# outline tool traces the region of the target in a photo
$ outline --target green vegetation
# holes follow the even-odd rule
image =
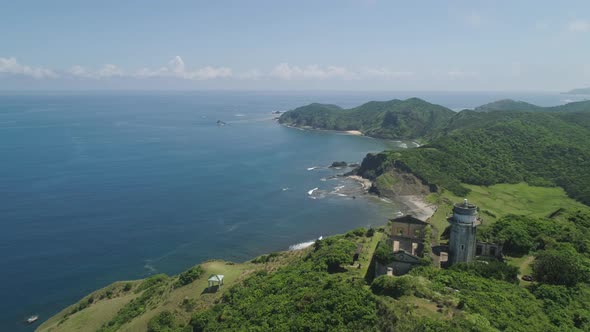
[[[391,252],[381,240],[383,233],[359,228],[342,235],[328,238],[305,250],[267,255],[244,264],[230,264],[216,261],[203,263],[200,268],[194,267],[176,277],[157,275],[142,281],[119,283],[84,298],[78,305],[85,302],[87,306],[71,315],[61,324],[52,321],[41,330],[56,331],[82,330],[89,326],[106,330],[139,330],[176,332],[241,330],[258,331],[324,330],[331,331],[584,331],[590,330],[590,290],[588,275],[590,254],[588,242],[590,227],[590,208],[582,206],[576,209],[558,209],[544,216],[498,215],[498,221],[483,232],[487,239],[510,242],[509,250],[523,254],[523,262],[534,256],[534,275],[537,281],[522,286],[516,278],[518,268],[494,260],[455,265],[446,271],[427,266],[414,268],[408,275],[400,277],[380,276],[367,285],[366,271],[351,262],[359,247],[363,248],[358,260],[360,264],[368,266],[370,260],[387,260]],[[206,292],[206,275],[213,272],[225,274],[227,282],[223,289],[213,293]],[[126,301],[109,317],[102,310],[122,299]],[[193,280],[181,288],[176,286],[182,275]],[[96,318],[88,313],[96,314],[104,325],[97,325]],[[109,291],[112,299],[100,296]]]
[[[556,112],[482,112],[464,111],[456,115],[432,143],[413,149],[396,152],[385,152],[365,158],[359,171],[360,175],[376,178],[393,167],[413,174],[427,183],[445,187],[460,196],[466,195],[470,190],[461,183],[487,186],[500,183],[514,183],[525,182],[532,185],[543,186],[560,186],[572,197],[590,205],[590,146],[582,143],[590,136],[590,129],[582,124],[590,123],[590,106],[587,111],[579,114]],[[382,166],[375,167],[376,161],[381,161]]]
[[[183,272],[179,275],[178,280],[174,285],[175,287],[179,287],[184,286],[191,283],[195,280],[199,278],[203,275],[204,271],[201,266],[198,265],[188,270]]]
[[[450,270],[462,271],[474,275],[490,279],[490,278],[518,284],[517,276],[519,271],[517,267],[512,266],[493,260],[486,261],[478,261],[470,263],[459,263],[452,266]]]
[[[382,276],[375,278],[371,285],[371,289],[375,294],[389,296],[398,299],[402,296],[412,294],[414,284],[411,282],[415,280],[409,276],[403,276],[395,278],[390,277],[386,276]]]
[[[536,280],[545,283],[557,285],[574,286],[581,282],[586,282],[590,280],[590,260],[579,253],[569,243],[561,246],[554,246],[550,249],[541,251],[536,258],[533,267],[533,274]]]
[[[482,112],[495,111],[535,111],[542,110],[543,108],[532,104],[521,101],[517,101],[509,99],[503,99],[480,106],[473,110]]]
[[[158,274],[147,279],[139,286],[138,291],[142,291],[140,296],[132,300],[119,310],[115,317],[114,317],[99,329],[100,332],[117,331],[124,324],[144,313],[149,308],[147,307],[156,305],[160,295],[162,295],[165,290],[166,281],[168,277],[162,274]]]
[[[466,197],[477,204],[484,222],[477,234],[484,240],[503,244],[508,263],[490,260],[455,265],[445,270],[433,268],[428,260],[403,277],[371,277],[373,262],[391,262],[391,250],[383,240],[383,230],[358,228],[342,235],[327,238],[304,250],[264,255],[242,264],[211,260],[175,276],[156,275],[141,281],[116,283],[85,297],[40,326],[39,331],[128,330],[183,332],[239,330],[258,331],[589,331],[590,324],[590,207],[568,198],[566,194],[588,204],[590,196],[590,148],[585,145],[590,129],[588,103],[573,103],[559,107],[537,108],[507,100],[486,106],[485,112],[463,111],[441,122],[447,112],[417,99],[379,103],[369,103],[352,110],[316,104],[284,114],[283,123],[333,129],[355,129],[379,137],[428,137],[432,142],[422,148],[366,156],[357,173],[373,180],[381,193],[404,180],[396,176],[404,172],[412,173],[435,192],[428,199],[439,206],[431,221],[436,231],[427,229],[426,248],[432,234],[442,234],[453,202]],[[225,274],[225,285],[220,289],[208,290],[206,275]],[[521,274],[532,274],[535,280],[529,283],[517,280]]]
[[[345,110],[333,105],[313,104],[284,113],[280,119],[281,123],[298,126],[340,130],[360,130],[370,136],[390,138],[423,138],[431,142],[419,148],[367,156],[359,170],[360,175],[376,181],[376,185],[386,188],[395,181],[383,175],[393,168],[412,173],[424,182],[437,187],[442,186],[460,196],[468,195],[469,189],[462,183],[487,186],[500,183],[525,183],[538,186],[559,186],[565,189],[569,196],[590,205],[590,146],[584,143],[590,136],[590,101],[572,103],[554,107],[541,107],[521,102],[505,100],[481,106],[477,111],[466,110],[455,113],[443,107],[414,98],[403,101],[370,102],[353,109]]]
[[[546,217],[562,208],[568,210],[578,210],[587,208],[587,206],[568,197],[562,188],[554,187],[538,187],[530,186],[525,183],[517,184],[498,184],[487,187],[470,185],[463,185],[470,190],[466,196],[457,196],[447,190],[442,189],[428,197],[429,201],[439,207],[429,221],[439,230],[439,236],[443,233],[444,229],[449,225],[446,219],[451,213],[453,203],[460,202],[464,197],[478,204],[480,216],[483,220],[483,228],[487,227],[502,217],[509,214],[524,215],[531,217]],[[480,230],[479,234],[484,235]]]
[[[289,125],[334,130],[358,130],[369,136],[385,138],[419,138],[441,129],[454,114],[454,112],[442,106],[432,104],[417,98],[413,98],[405,100],[394,100],[383,102],[372,101],[352,109],[343,109],[334,105],[312,104],[283,113],[278,122]]]
[[[339,270],[343,264],[353,264],[353,255],[356,248],[355,244],[351,241],[344,238],[340,239],[340,238],[331,237],[323,240],[317,240],[314,246],[315,250],[315,254],[311,257],[314,261],[314,267],[331,272],[334,272]]]
[[[158,315],[151,319],[148,324],[147,331],[150,332],[191,332],[192,330],[191,328],[182,323],[177,321],[173,313],[169,311],[163,311]]]

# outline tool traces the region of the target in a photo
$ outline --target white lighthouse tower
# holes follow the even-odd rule
[[[449,242],[449,265],[461,262],[469,262],[473,260],[476,252],[476,234],[477,226],[481,225],[481,221],[478,217],[477,208],[475,205],[469,203],[466,198],[463,203],[458,203],[453,206],[453,216],[448,219],[451,226]]]

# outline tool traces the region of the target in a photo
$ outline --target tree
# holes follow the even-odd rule
[[[579,254],[575,250],[570,244],[563,244],[558,247],[542,251],[536,256],[533,266],[533,274],[536,280],[551,284],[560,285],[564,285],[569,287],[574,286],[579,282],[588,281],[588,262]]]

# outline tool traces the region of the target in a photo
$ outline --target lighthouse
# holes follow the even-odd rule
[[[473,260],[476,252],[476,234],[477,226],[481,225],[481,221],[478,217],[477,208],[475,205],[469,203],[466,198],[463,203],[456,203],[453,207],[453,215],[447,219],[451,225],[449,243],[449,265],[451,265],[462,262],[469,262]]]

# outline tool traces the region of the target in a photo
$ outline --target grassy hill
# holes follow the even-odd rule
[[[417,98],[413,98],[405,100],[394,100],[382,102],[373,101],[351,109],[343,109],[334,105],[312,104],[286,112],[280,117],[279,122],[288,125],[334,130],[358,130],[369,136],[388,138],[416,138],[423,137],[438,130],[454,115],[453,111],[439,105],[432,104]]]

